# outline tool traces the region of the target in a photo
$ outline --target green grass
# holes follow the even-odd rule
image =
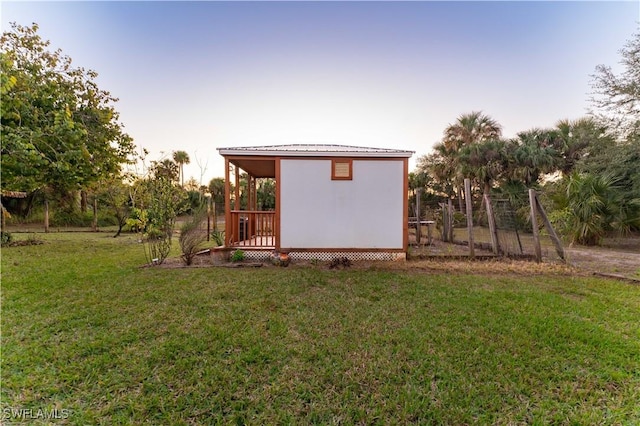
[[[2,249],[2,409],[71,409],[67,424],[258,424],[307,423],[330,424],[639,424],[640,414],[640,287],[610,280],[547,275],[518,276],[513,275],[429,274],[413,270],[356,269],[334,271],[322,266],[248,269],[208,268],[181,269],[139,268],[145,262],[142,248],[131,236],[115,239],[103,234],[39,234],[46,245]]]

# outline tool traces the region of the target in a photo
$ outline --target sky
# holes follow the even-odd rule
[[[2,31],[8,31],[10,22],[26,25],[38,22],[40,35],[73,59],[75,65],[98,71],[98,86],[120,99],[115,106],[127,131],[138,147],[148,149],[147,162],[168,157],[174,150],[186,150],[192,161],[185,168],[185,177],[206,185],[212,177],[224,176],[224,163],[216,148],[242,146],[323,143],[412,150],[410,169],[441,140],[444,129],[462,114],[480,110],[502,124],[505,138],[535,127],[552,127],[560,119],[577,119],[588,113],[591,76],[599,63],[621,71],[619,51],[640,26],[640,0],[621,2],[518,1],[306,2],[20,2],[2,1],[0,7]]]

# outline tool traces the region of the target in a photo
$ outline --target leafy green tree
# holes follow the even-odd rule
[[[162,264],[170,253],[176,217],[182,213],[185,199],[185,192],[164,176],[160,175],[145,181],[145,187],[147,194],[147,204],[142,214],[140,214],[145,254],[149,263]]]
[[[448,198],[455,196],[454,182],[455,170],[453,169],[449,158],[442,155],[439,151],[445,149],[443,144],[439,143],[434,148],[433,152],[418,158],[416,169],[416,178],[420,181],[419,175],[430,176],[429,189],[437,194],[446,196]],[[412,188],[420,187],[417,183]]]
[[[431,185],[432,178],[429,175],[428,171],[418,165],[415,172],[410,172],[408,178],[408,185],[411,197],[415,196],[416,191],[420,189],[423,190],[427,190]]]
[[[275,203],[276,189],[275,180],[270,178],[264,178],[257,181],[257,187],[256,191],[257,201],[258,206],[263,210],[275,210]]]
[[[173,152],[173,159],[175,163],[179,166],[179,174],[181,185],[184,188],[184,165],[190,163],[190,158],[187,152],[179,150]]]
[[[621,141],[640,132],[640,32],[636,32],[620,51],[623,70],[620,74],[616,75],[610,66],[598,65],[592,77],[592,83],[593,95],[591,99],[594,109],[591,113],[603,124],[612,130]]]
[[[98,193],[101,204],[105,204],[114,216],[116,220],[118,229],[113,238],[120,236],[122,230],[126,224],[131,214],[132,208],[130,187],[123,182],[121,177],[112,177],[102,182],[99,186],[100,189]]]
[[[589,156],[584,158],[575,168],[582,173],[586,173],[596,175],[605,175],[612,176],[615,180],[623,193],[627,203],[631,203],[633,199],[640,199],[640,134],[635,138],[627,141],[616,143],[603,143],[603,148],[594,150]]]
[[[163,178],[171,182],[177,183],[179,180],[179,167],[175,162],[170,159],[166,159],[158,161],[152,161],[150,168],[150,174],[155,178]]]
[[[573,172],[577,163],[586,155],[590,155],[607,145],[611,145],[613,139],[606,134],[606,128],[599,124],[596,120],[591,117],[586,117],[576,120],[560,120],[556,125],[555,149],[558,151],[559,159],[558,169],[565,177]]]
[[[37,34],[38,26],[25,27],[12,23],[10,31],[5,32],[0,39],[0,66],[1,120],[2,146],[1,150],[2,172],[1,188],[31,192],[41,188],[48,187],[59,193],[80,190],[106,176],[117,173],[133,152],[132,139],[124,132],[117,113],[113,106],[117,100],[108,92],[100,89],[96,83],[97,73],[80,67],[74,67],[70,58],[59,50],[51,51],[48,43]]]

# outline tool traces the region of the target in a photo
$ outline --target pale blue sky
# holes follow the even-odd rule
[[[127,132],[156,159],[177,149],[186,150],[193,160],[184,173],[201,180],[196,158],[208,166],[202,182],[225,173],[216,147],[297,143],[331,143],[416,150],[410,167],[440,139],[444,128],[461,114],[481,109],[502,124],[507,138],[529,128],[553,126],[559,119],[582,117],[587,111],[590,75],[599,63],[618,67],[619,50],[639,27],[640,2],[163,2],[1,2],[3,31],[12,20],[25,26],[37,21],[42,36],[82,66],[99,72],[98,84],[121,100],[116,104]]]

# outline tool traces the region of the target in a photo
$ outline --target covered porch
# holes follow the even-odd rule
[[[276,159],[272,157],[225,156],[225,246],[233,248],[264,250],[274,250],[279,244],[276,214],[277,216],[277,207],[272,210],[262,209],[258,202],[257,189],[258,179],[267,178],[276,179]],[[276,207],[277,205],[277,192],[276,194]]]

